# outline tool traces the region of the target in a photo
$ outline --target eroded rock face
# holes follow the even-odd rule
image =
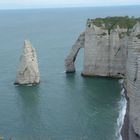
[[[38,66],[37,57],[35,49],[34,49],[29,41],[25,40],[24,43],[23,51],[21,56],[20,58],[20,62],[19,67],[17,73],[15,84],[38,84],[40,82],[40,78]]]
[[[90,23],[90,20],[88,20],[86,29],[85,34],[85,40],[84,57],[84,67],[82,73],[83,75],[90,76],[97,75],[104,76],[108,75],[108,65],[106,65],[109,61],[109,44],[108,40],[109,38],[108,31],[100,28]]]
[[[138,135],[140,140],[140,39],[136,36],[140,34],[140,24],[136,24],[134,27],[130,36],[130,38],[128,46],[128,55],[126,71],[127,94],[128,95],[130,102],[129,118],[130,124],[130,130],[133,132],[129,133],[130,140],[133,139],[135,140],[134,136]],[[134,132],[137,135],[133,135]]]
[[[66,72],[68,73],[75,72],[75,64],[74,63],[76,59],[78,53],[81,48],[84,48],[85,38],[85,32],[81,33],[74,45],[73,45],[70,53],[65,60],[65,64]]]
[[[74,44],[70,53],[68,56],[65,61],[66,72],[75,72],[75,69],[74,62],[76,58],[78,52],[80,48],[84,48],[84,64],[82,74],[86,76],[105,76],[120,77],[124,75],[125,74],[125,70],[127,46],[128,38],[123,36],[120,36],[125,32],[126,34],[127,30],[128,29],[122,29],[118,26],[114,29],[110,31],[110,33],[106,30],[102,28],[96,26],[91,22],[93,21],[88,20],[87,22],[86,31],[80,35],[78,39],[75,44]]]

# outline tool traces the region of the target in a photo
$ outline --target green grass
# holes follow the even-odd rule
[[[140,22],[140,18],[131,17],[125,16],[123,17],[119,16],[115,16],[117,17],[113,17],[99,18],[93,19],[90,21],[94,22],[92,23],[99,27],[102,27],[108,30],[110,34],[110,30],[113,29],[118,25],[121,27],[119,28],[123,28],[130,29],[138,22]]]

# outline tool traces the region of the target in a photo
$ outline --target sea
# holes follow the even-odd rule
[[[122,90],[118,80],[116,79],[89,77],[82,77],[81,74],[83,68],[84,50],[80,50],[75,63],[76,67],[76,73],[66,74],[65,71],[64,61],[70,51],[72,46],[78,37],[80,33],[84,31],[86,26],[86,22],[88,18],[104,17],[109,16],[133,16],[137,17],[140,16],[140,6],[123,6],[117,7],[113,7],[66,8],[35,9],[13,10],[0,10],[0,136],[4,137],[4,140],[120,140],[120,125],[122,121],[121,117],[124,111],[124,101],[121,94]],[[20,57],[22,53],[24,40],[30,40],[36,50],[38,58],[41,80],[40,84],[35,86],[27,85],[29,86],[16,86],[13,84],[16,78],[16,74],[19,63]]]

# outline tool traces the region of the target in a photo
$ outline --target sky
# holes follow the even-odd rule
[[[140,5],[140,0],[0,0],[0,9],[13,9],[30,8],[48,8],[65,7],[89,7],[104,6],[108,6],[131,5]]]

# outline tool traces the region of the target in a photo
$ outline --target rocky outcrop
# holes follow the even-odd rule
[[[74,63],[76,59],[78,53],[81,48],[84,48],[85,36],[85,32],[83,32],[83,34],[82,32],[73,46],[71,52],[70,53],[65,60],[65,64],[66,72],[68,73],[75,72],[75,64]]]
[[[79,46],[82,46],[84,49],[84,65],[82,73],[82,75],[87,76],[102,76],[113,77],[117,78],[122,77],[125,79],[125,85],[127,93],[128,107],[126,113],[127,111],[127,117],[126,122],[130,124],[125,124],[128,128],[124,130],[123,131],[124,134],[128,134],[127,138],[126,135],[124,139],[125,140],[140,140],[140,24],[138,23],[130,29],[122,28],[118,26],[109,30],[103,27],[105,26],[97,27],[93,22],[93,20],[88,19],[86,29],[84,35],[82,35],[82,41],[77,41],[73,47],[68,59],[66,59],[66,67],[67,65],[68,67],[70,63],[70,70],[75,71],[74,62],[76,58],[78,51]],[[67,60],[71,60],[72,61],[67,61]],[[67,72],[69,69],[66,69]]]
[[[76,42],[73,46],[71,51],[65,61],[66,72],[75,72],[75,68],[74,63],[77,55],[80,48],[84,48],[84,65],[82,73],[82,75],[87,76],[103,76],[122,77],[125,73],[125,64],[126,59],[127,47],[128,37],[122,35],[127,32],[127,29],[122,29],[117,26],[117,28],[113,29],[108,32],[108,30],[98,27],[93,24],[92,20],[88,19],[87,24],[85,32],[81,34]]]
[[[82,74],[86,76],[105,76],[116,77],[120,77],[125,74],[125,63],[124,63],[126,55],[125,50],[126,42],[127,38],[124,39],[124,37],[120,38],[120,34],[127,30],[123,29],[120,29],[118,25],[117,28],[110,30],[110,32],[108,32],[108,30],[103,29],[96,26],[91,22],[93,21],[88,20],[88,21],[85,33],[85,40],[84,67]]]
[[[85,34],[85,41],[84,58],[84,68],[82,74],[90,76],[95,75],[105,76],[109,74],[108,71],[108,65],[106,65],[109,61],[109,46],[108,42],[109,38],[108,31],[100,28],[94,25],[88,20],[86,29]]]
[[[20,62],[19,67],[17,73],[15,84],[36,84],[40,82],[40,78],[38,66],[37,58],[35,49],[34,49],[29,41],[25,40],[24,43],[23,51],[21,56],[20,58]]]

